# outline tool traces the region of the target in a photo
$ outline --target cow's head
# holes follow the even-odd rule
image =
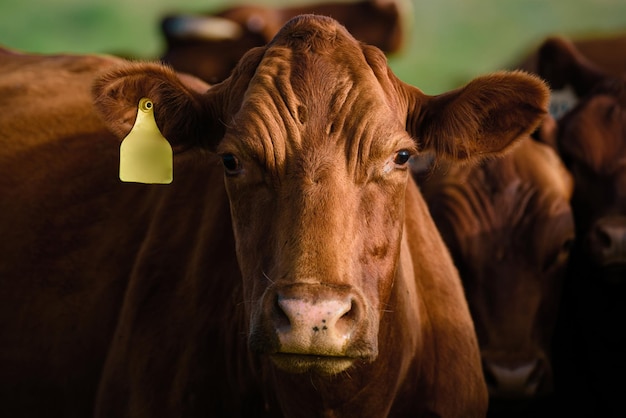
[[[400,281],[399,256],[403,233],[405,191],[408,179],[408,159],[428,148],[452,159],[462,160],[500,152],[533,129],[546,109],[547,91],[540,80],[521,73],[500,73],[476,79],[464,88],[434,97],[401,82],[391,73],[380,50],[359,43],[333,19],[307,15],[291,19],[268,46],[249,51],[229,78],[201,95],[184,85],[172,71],[157,65],[132,64],[102,77],[95,86],[96,105],[111,129],[122,137],[131,129],[138,100],[144,96],[153,100],[157,123],[176,150],[202,147],[217,152],[223,163],[249,323],[249,344],[254,351],[270,355],[277,367],[290,372],[337,373],[362,360],[368,362],[377,358],[379,324],[396,279]]]
[[[551,68],[554,57],[561,57],[560,71],[542,74],[554,87],[571,84],[577,93],[579,101],[571,110],[558,120],[554,135],[560,154],[575,178],[575,188],[572,204],[575,212],[577,233],[583,245],[583,250],[592,262],[604,272],[603,276],[610,281],[623,279],[626,275],[626,77],[616,77],[606,74],[580,54],[572,44],[562,39],[552,39],[542,47],[548,51],[540,56],[544,63],[539,68]]]
[[[565,269],[574,239],[574,223],[570,205],[573,183],[571,176],[552,147],[527,139],[505,156],[474,166],[439,167],[422,188],[434,218],[452,254],[460,273],[478,336],[485,375],[493,407],[512,407],[515,400],[526,400],[544,395],[552,389],[551,340],[556,322]]]

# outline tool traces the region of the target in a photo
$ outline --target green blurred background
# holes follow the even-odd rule
[[[477,75],[506,67],[516,62],[547,35],[560,34],[572,37],[598,36],[626,30],[626,0],[412,0],[413,25],[409,41],[402,52],[390,58],[390,64],[400,78],[419,87],[427,93],[434,94],[456,87]],[[14,48],[43,53],[71,52],[76,53],[119,53],[147,59],[158,57],[163,48],[163,41],[159,31],[160,20],[163,15],[174,12],[198,12],[216,10],[246,1],[202,0],[0,0],[0,44]],[[264,0],[254,4],[280,5],[308,3],[312,0],[279,1]]]

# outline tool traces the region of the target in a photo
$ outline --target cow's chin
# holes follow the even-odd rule
[[[281,370],[289,373],[298,374],[307,372],[314,373],[321,375],[336,375],[346,370],[352,366],[356,360],[355,358],[335,356],[327,356],[285,353],[273,353],[270,357],[275,366]]]

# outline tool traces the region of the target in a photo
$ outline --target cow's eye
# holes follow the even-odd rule
[[[401,150],[396,153],[394,160],[394,163],[398,165],[405,165],[409,160],[412,154],[409,150]]]
[[[546,261],[543,267],[543,271],[547,271],[551,269],[556,266],[563,264],[568,258],[575,241],[574,242],[574,238],[569,238],[564,240],[557,252],[556,252],[548,259]]]
[[[233,154],[228,153],[221,156],[223,165],[228,175],[233,175],[238,174],[241,170],[241,165],[239,159]]]

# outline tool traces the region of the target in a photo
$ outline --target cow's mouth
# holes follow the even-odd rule
[[[274,353],[269,356],[274,364],[280,369],[286,372],[296,374],[308,372],[317,373],[323,375],[335,375],[344,371],[353,365],[356,360],[355,358],[340,356],[309,355],[305,354],[279,353]]]

